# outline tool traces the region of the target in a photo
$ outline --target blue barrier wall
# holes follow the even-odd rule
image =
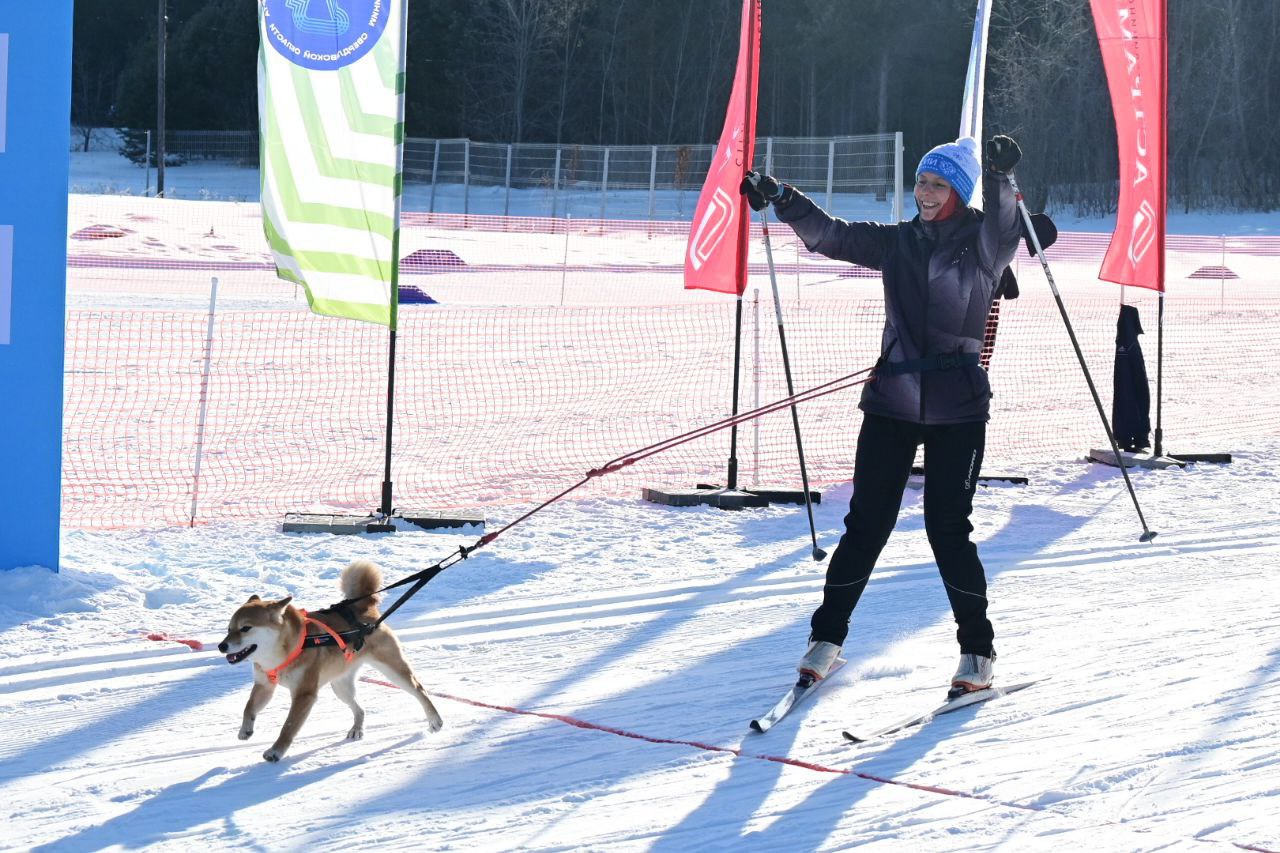
[[[60,490],[66,260],[66,242],[72,19],[72,0],[3,0],[0,4],[0,570],[38,564],[57,571],[59,563]]]

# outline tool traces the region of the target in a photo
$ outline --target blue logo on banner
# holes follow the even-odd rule
[[[351,64],[369,52],[378,41],[386,29],[389,0],[263,0],[265,36],[276,51],[297,65],[314,70],[335,70]]]

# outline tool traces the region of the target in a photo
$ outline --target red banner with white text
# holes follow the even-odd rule
[[[1099,274],[1100,279],[1164,291],[1164,255],[1166,216],[1167,145],[1167,29],[1166,0],[1090,0],[1111,96],[1119,148],[1119,201],[1115,231]]]
[[[760,31],[760,0],[743,0],[739,57],[723,130],[699,198],[685,254],[684,285],[685,289],[703,289],[741,295],[747,284],[747,263],[750,210],[739,190],[743,178],[753,162],[756,117]]]

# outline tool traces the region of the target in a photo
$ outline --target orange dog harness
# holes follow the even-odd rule
[[[279,673],[296,661],[310,640],[312,645],[317,646],[330,644],[329,639],[341,649],[345,658],[349,663],[354,657],[355,651],[348,647],[342,636],[326,624],[309,616],[305,610],[299,608],[299,613],[303,621],[303,630],[297,645],[291,653],[281,664],[265,673],[270,683],[274,684],[278,683]],[[328,637],[323,634],[308,634],[305,627],[309,624],[317,625],[327,633]]]

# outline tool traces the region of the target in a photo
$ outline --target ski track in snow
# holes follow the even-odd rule
[[[303,845],[484,850],[1064,849],[1121,850],[1280,849],[1279,618],[1271,606],[1280,536],[1272,445],[1238,454],[1234,465],[1131,474],[1156,539],[1146,545],[1117,471],[1079,464],[1051,466],[1028,487],[980,489],[974,521],[990,581],[1001,679],[1048,678],[1029,690],[932,721],[916,731],[856,748],[842,742],[840,729],[878,724],[935,703],[954,662],[953,628],[922,529],[920,493],[908,490],[899,526],[860,606],[845,652],[851,663],[772,732],[756,736],[746,726],[788,687],[822,583],[822,566],[810,560],[803,509],[787,506],[732,514],[706,508],[668,509],[634,499],[556,503],[439,576],[391,619],[447,723],[437,735],[425,733],[418,707],[367,670],[358,691],[368,712],[364,741],[344,741],[350,713],[326,690],[284,762],[260,761],[288,707],[284,690],[263,713],[249,743],[235,739],[249,680],[245,665],[231,667],[213,650],[232,608],[250,594],[293,594],[303,607],[336,601],[338,572],[355,556],[379,560],[391,581],[426,566],[479,535],[408,533],[354,537],[283,535],[270,523],[108,533],[66,532],[61,575],[26,568],[6,575],[0,621],[0,793],[10,805],[11,836],[33,850],[299,848]],[[834,548],[849,493],[848,485],[829,491],[816,509],[821,544]],[[506,706],[675,743],[657,743],[470,703]],[[203,641],[204,652],[145,635]]]

